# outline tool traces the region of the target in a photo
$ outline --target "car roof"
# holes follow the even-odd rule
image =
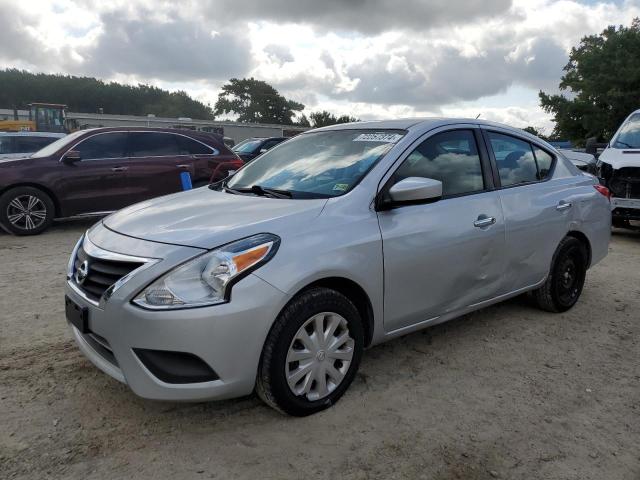
[[[479,125],[487,127],[492,127],[510,131],[518,136],[525,137],[545,145],[549,148],[554,149],[547,142],[521,129],[500,123],[481,119],[434,117],[427,118],[410,118],[387,120],[366,121],[338,124],[311,130],[302,133],[305,134],[312,132],[348,129],[397,129],[424,132],[440,127],[461,124],[466,124]]]
[[[10,136],[33,137],[35,136],[39,137],[44,137],[61,138],[67,135],[65,133],[49,132],[38,132],[22,131],[20,132],[0,132],[0,136]]]

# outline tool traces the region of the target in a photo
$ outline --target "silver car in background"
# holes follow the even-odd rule
[[[81,237],[69,261],[65,311],[78,346],[95,365],[145,398],[190,401],[238,397],[256,391],[266,403],[290,415],[308,415],[333,405],[351,384],[365,348],[529,291],[539,307],[555,313],[571,309],[581,294],[587,269],[607,256],[611,219],[608,193],[593,176],[583,174],[545,142],[518,129],[478,120],[416,119],[345,124],[309,131],[273,148],[221,183],[140,203],[107,217]]]
[[[39,132],[30,132],[0,132],[0,160],[24,158],[29,156],[66,135],[65,133]]]

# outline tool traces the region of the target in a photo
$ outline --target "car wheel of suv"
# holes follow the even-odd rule
[[[51,225],[54,217],[54,204],[50,197],[43,191],[33,187],[16,187],[5,192],[0,198],[0,226],[9,233],[17,235],[33,235],[41,233]]]
[[[267,404],[284,413],[296,416],[306,416],[328,408],[342,396],[355,377],[361,359],[364,343],[364,336],[361,318],[354,304],[338,292],[324,288],[313,288],[303,293],[288,304],[276,320],[268,336],[263,349],[256,385],[256,392]]]
[[[560,243],[553,257],[550,274],[542,287],[532,292],[534,300],[541,309],[552,312],[563,312],[569,310],[577,301],[581,294],[585,282],[587,266],[587,254],[584,244],[574,237],[565,237]]]

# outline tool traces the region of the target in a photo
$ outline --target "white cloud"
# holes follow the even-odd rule
[[[242,2],[227,0],[206,1],[186,0],[176,3],[147,0],[72,0],[34,1],[0,0],[0,67],[17,67],[40,71],[96,75],[108,80],[151,83],[165,88],[184,89],[197,98],[213,104],[223,82],[232,76],[253,76],[271,83],[286,96],[307,104],[307,111],[326,109],[363,118],[439,115],[472,116],[482,111],[483,117],[523,126],[530,124],[550,128],[548,117],[538,107],[537,90],[555,90],[570,48],[585,35],[601,32],[609,24],[629,24],[640,12],[640,1],[516,0],[409,0],[402,4],[377,0],[360,0],[356,2],[261,0]]]

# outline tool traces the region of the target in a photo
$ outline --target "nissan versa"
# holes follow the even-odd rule
[[[581,294],[587,269],[607,255],[611,219],[608,191],[593,176],[581,172],[547,143],[522,131],[497,124],[473,120],[426,119],[345,124],[310,131],[278,145],[218,184],[139,203],[107,217],[81,237],[69,261],[65,310],[78,346],[95,365],[145,398],[190,401],[228,398],[250,394],[254,389],[267,404],[291,415],[307,415],[328,407],[340,398],[355,377],[364,348],[527,292],[541,308],[556,313],[572,308]]]

